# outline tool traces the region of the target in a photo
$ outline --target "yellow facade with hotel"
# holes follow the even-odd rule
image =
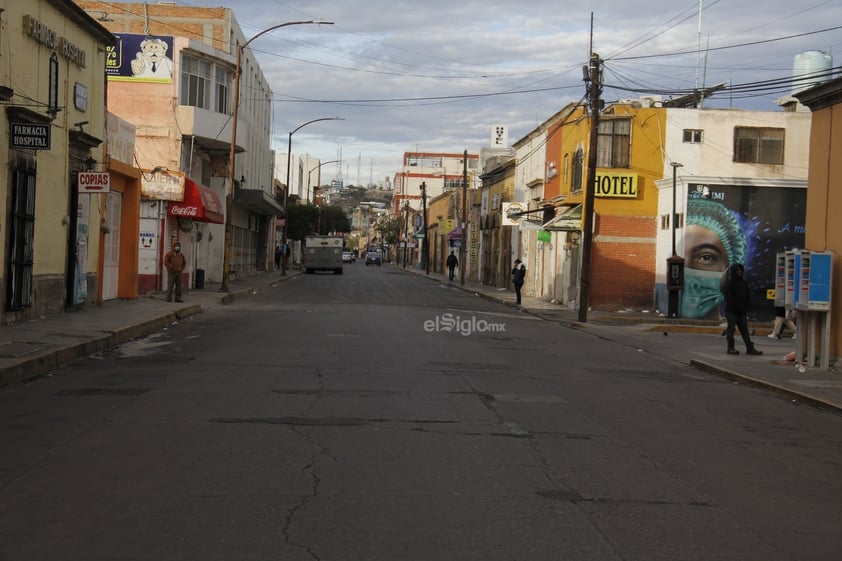
[[[604,309],[641,308],[647,309],[653,307],[655,285],[658,194],[654,181],[663,178],[663,158],[666,127],[664,121],[667,112],[657,108],[642,108],[629,104],[613,104],[609,111],[600,115],[600,148],[607,152],[600,155],[598,162],[609,165],[598,166],[596,170],[594,198],[595,213],[591,263],[591,282],[590,305]],[[555,199],[561,206],[557,213],[585,202],[588,156],[591,122],[582,106],[571,108],[571,113],[561,128],[558,152],[547,154],[548,161],[558,161],[562,164],[557,193],[549,193],[546,200]],[[580,243],[580,237],[571,237],[572,244]]]

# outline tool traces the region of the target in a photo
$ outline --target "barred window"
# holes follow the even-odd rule
[[[571,192],[577,192],[582,191],[583,187],[584,165],[584,155],[583,151],[580,147],[574,154],[571,170]]]

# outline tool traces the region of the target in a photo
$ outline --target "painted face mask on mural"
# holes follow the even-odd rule
[[[722,273],[718,271],[710,271],[688,268],[685,271],[684,288],[682,302],[682,316],[688,318],[704,318],[721,304],[723,296],[720,290],[720,285]]]

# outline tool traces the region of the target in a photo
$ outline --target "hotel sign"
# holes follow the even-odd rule
[[[50,150],[51,129],[49,124],[17,123],[10,123],[10,147],[16,149]]]
[[[597,173],[595,179],[595,196],[599,197],[614,198],[638,198],[638,174],[628,173]]]

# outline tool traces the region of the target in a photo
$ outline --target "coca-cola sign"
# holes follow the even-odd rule
[[[194,217],[198,216],[199,211],[198,207],[194,206],[185,206],[171,205],[170,208],[170,214],[177,216]]]

